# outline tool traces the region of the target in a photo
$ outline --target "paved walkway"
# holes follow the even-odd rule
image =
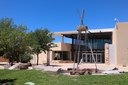
[[[67,70],[67,68],[73,68],[73,63],[51,63],[51,66],[47,66],[43,65],[34,66],[34,68],[46,71],[56,71],[60,68],[65,69],[63,70]],[[97,64],[97,68],[100,70],[110,70],[116,67],[120,70],[127,72],[128,72],[128,67],[120,67],[107,65],[101,64]],[[96,64],[87,64],[83,63],[79,65],[80,70],[81,69],[86,68],[96,68],[95,65]]]
[[[38,65],[33,66],[33,68],[45,71],[51,71],[55,72],[59,69],[61,68],[62,69],[67,70],[67,68],[73,68],[73,63],[51,63],[50,66],[40,65],[36,66]],[[113,66],[101,64],[97,64],[97,68],[100,70],[110,70],[114,68],[115,68],[115,67],[122,71],[128,72],[128,67],[118,67],[120,66],[117,67],[118,66]],[[95,64],[89,64],[85,63],[87,64],[83,63],[79,65],[80,70],[81,69],[86,68],[94,68],[95,70],[95,67],[96,69]],[[4,69],[5,67],[5,65],[0,65],[0,69]],[[75,63],[75,65],[76,65],[76,64]]]
[[[2,65],[0,65],[0,69],[4,69],[4,66]]]

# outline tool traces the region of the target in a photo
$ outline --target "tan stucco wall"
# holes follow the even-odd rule
[[[54,43],[58,46],[56,47],[51,48],[50,55],[50,62],[52,62],[53,56],[53,51],[68,51],[69,53],[70,59],[71,57],[71,51],[70,53],[71,48],[71,44],[66,43],[62,43],[61,42],[57,43]],[[47,52],[46,54],[43,52],[39,54],[39,64],[43,64],[47,62]],[[34,64],[38,63],[37,62],[37,56],[35,55],[33,55],[33,59],[30,61]],[[63,46],[63,47],[62,48],[62,46]]]
[[[58,46],[50,49],[53,51],[68,51],[69,55],[68,53],[69,59],[71,59],[71,44],[67,43],[57,42],[59,43],[54,43]],[[53,58],[53,54],[52,53],[51,58]]]
[[[117,23],[113,33],[113,42],[115,49],[115,56],[117,61],[116,62],[117,65],[123,66],[128,65],[128,37],[127,39],[128,33],[128,22],[123,22],[125,23]]]
[[[39,62],[37,63],[42,64],[43,64],[47,62],[47,51],[46,54],[43,52],[39,54]],[[37,55],[34,54],[33,56],[32,54],[33,58],[31,61],[32,64],[36,64],[37,62]],[[50,61],[52,61],[52,57],[51,57],[53,54],[52,53],[54,52],[50,51],[50,56]]]
[[[51,48],[51,50],[61,51],[61,47],[62,43],[60,42],[54,44],[56,44],[56,47]]]
[[[71,44],[66,43],[62,43],[62,45],[61,49],[64,51],[71,51]]]
[[[112,36],[112,43],[114,47],[114,53],[115,65],[117,65],[117,32],[115,31],[117,31],[116,27],[118,26],[116,25],[113,31]]]
[[[109,44],[107,43],[105,43],[105,64],[108,65],[109,65]]]
[[[58,43],[54,43],[58,46],[56,47],[51,48],[51,50],[56,51],[71,51],[71,44],[59,42]]]

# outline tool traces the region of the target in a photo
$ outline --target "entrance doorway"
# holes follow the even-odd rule
[[[94,61],[92,57],[92,54],[90,53],[82,53],[82,60],[81,58],[82,62],[87,63],[94,63]],[[104,63],[104,61],[103,54],[101,53],[93,53],[96,63]]]

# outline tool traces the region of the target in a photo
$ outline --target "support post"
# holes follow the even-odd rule
[[[47,51],[47,66],[51,65],[50,64],[50,51]]]

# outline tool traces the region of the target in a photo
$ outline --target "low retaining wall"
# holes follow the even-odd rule
[[[8,62],[8,59],[4,58],[0,56],[0,62]]]

